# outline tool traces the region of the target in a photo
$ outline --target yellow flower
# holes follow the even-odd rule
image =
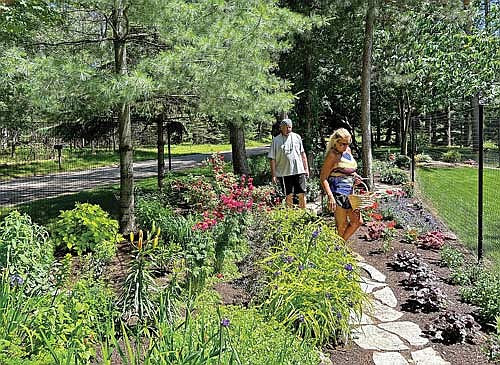
[[[134,233],[132,232],[130,232],[130,236],[129,236],[130,238],[130,242],[133,243],[134,241]]]

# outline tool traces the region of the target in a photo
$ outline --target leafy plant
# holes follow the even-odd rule
[[[389,168],[381,172],[380,177],[381,182],[390,184],[395,185],[400,185],[409,182],[409,178],[407,174],[404,170],[395,167],[393,168]]]
[[[120,308],[122,316],[127,320],[134,317],[141,321],[147,321],[153,318],[155,314],[155,309],[152,298],[152,294],[158,289],[152,275],[152,266],[156,249],[158,245],[160,231],[150,232],[146,235],[146,240],[144,236],[142,229],[139,233],[137,242],[135,243],[133,232],[130,235],[130,241],[135,249],[135,256],[128,271],[128,274],[122,286],[121,293],[117,305]]]
[[[426,312],[435,311],[442,309],[446,304],[446,296],[442,290],[438,287],[434,285],[430,285],[419,289],[414,289],[411,299],[416,303],[419,308]]]
[[[314,221],[304,225],[298,231],[296,222],[310,217],[306,211],[288,209],[284,211],[277,211],[272,218],[275,229],[274,235],[275,243],[269,254],[260,264],[264,272],[267,290],[265,301],[259,305],[267,315],[276,319],[306,338],[311,338],[318,343],[324,343],[329,340],[338,341],[349,338],[350,330],[349,319],[351,311],[359,315],[367,298],[360,288],[358,280],[359,274],[353,259],[342,240],[327,223],[316,217]]]
[[[110,217],[100,206],[87,203],[77,203],[73,210],[62,211],[57,219],[50,227],[52,238],[57,247],[63,246],[69,250],[81,255],[88,252],[92,252],[98,258],[106,262],[110,261],[116,252],[116,243],[124,239],[118,232],[118,222]]]
[[[54,260],[53,253],[53,247],[51,243],[48,239],[48,233],[45,228],[32,222],[29,216],[14,210],[5,217],[0,223],[0,267],[7,271],[11,275],[16,275],[26,282],[26,289],[43,288],[47,289],[49,271]]]
[[[428,154],[422,153],[415,155],[415,161],[418,163],[427,163],[432,162],[432,158]]]
[[[421,267],[426,265],[420,258],[419,254],[405,250],[396,253],[393,260],[390,264],[396,271],[415,272]]]
[[[442,161],[452,163],[456,163],[461,161],[462,157],[461,153],[458,151],[454,150],[450,150],[448,151],[443,153],[441,156]]]
[[[457,269],[463,266],[464,260],[464,254],[457,249],[448,244],[441,247],[440,253],[440,257],[442,262],[444,266],[448,267],[451,269]]]
[[[474,343],[477,339],[478,332],[481,328],[481,327],[470,314],[460,314],[453,311],[446,311],[438,316],[428,327],[428,333],[435,339],[441,341],[446,344],[466,343]]]
[[[399,167],[397,168],[401,168],[408,169],[410,166],[411,160],[408,156],[399,154],[395,157],[394,162],[395,166]]]
[[[442,247],[444,245],[446,236],[441,232],[439,231],[431,231],[423,234],[419,236],[417,240],[418,244],[421,248],[428,249],[438,249]]]
[[[485,321],[493,322],[500,311],[500,275],[495,272],[490,272],[485,270],[481,270],[476,281],[471,285],[460,288],[460,293],[465,302],[471,303],[479,307],[479,314],[483,317]]]

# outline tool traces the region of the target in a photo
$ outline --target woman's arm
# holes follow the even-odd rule
[[[320,180],[321,186],[326,194],[328,198],[328,209],[331,211],[335,211],[336,206],[332,191],[331,190],[329,184],[328,179],[332,170],[338,165],[339,159],[331,152],[327,154],[322,167],[320,174]]]

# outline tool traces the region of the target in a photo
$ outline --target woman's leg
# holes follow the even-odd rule
[[[342,208],[337,205],[336,209],[335,210],[335,218],[337,230],[338,235],[342,237],[343,237],[345,232],[348,227],[348,223],[347,219],[348,215],[348,210]]]
[[[349,223],[346,228],[343,232],[342,236],[346,242],[350,238],[362,224],[363,223],[360,210],[354,210],[350,209],[346,211],[349,219]]]

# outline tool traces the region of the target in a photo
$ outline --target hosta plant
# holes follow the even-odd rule
[[[397,271],[412,272],[419,270],[419,268],[426,265],[421,259],[419,254],[406,250],[397,252],[393,257],[393,260],[390,265]]]
[[[80,255],[91,252],[98,258],[106,262],[110,261],[116,252],[116,244],[124,238],[118,233],[118,222],[110,217],[100,206],[86,203],[76,203],[74,209],[70,210],[62,211],[50,228],[53,241],[57,247],[65,248]]]

